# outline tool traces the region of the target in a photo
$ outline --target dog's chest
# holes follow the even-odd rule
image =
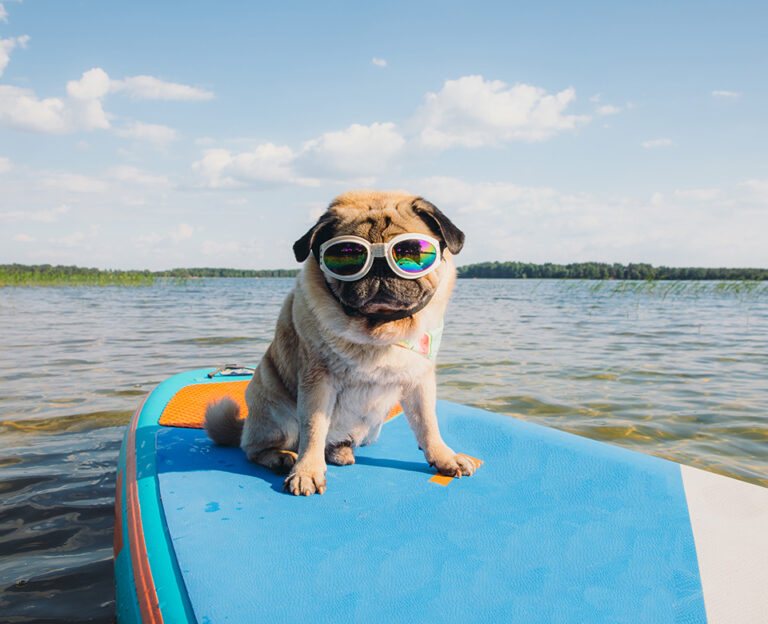
[[[392,406],[400,400],[403,387],[417,383],[424,377],[434,374],[431,363],[420,355],[399,347],[392,347],[390,351],[383,354],[373,362],[367,362],[353,368],[345,368],[336,378],[337,396],[333,411],[328,439],[330,443],[349,441],[357,447],[374,442],[382,425]]]
[[[354,446],[363,446],[376,440],[382,425],[390,409],[399,400],[399,391],[394,388],[368,388],[360,386],[339,391],[334,407],[327,439],[330,444],[341,442],[350,442]]]
[[[356,385],[403,386],[411,385],[426,376],[434,374],[434,363],[422,355],[398,345],[391,345],[385,348],[371,346],[370,352],[365,357],[352,360],[344,360],[340,359],[330,368],[339,389]]]

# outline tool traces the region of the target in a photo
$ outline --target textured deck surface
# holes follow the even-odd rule
[[[679,465],[471,409],[441,404],[441,427],[448,444],[485,462],[474,477],[437,484],[403,417],[387,422],[377,443],[358,451],[355,466],[328,468],[326,495],[296,498],[282,493],[282,478],[248,462],[240,449],[215,448],[200,431],[167,428],[158,431],[158,475],[170,533],[195,613],[201,622],[274,621],[377,621],[654,622],[706,622],[694,542]]]

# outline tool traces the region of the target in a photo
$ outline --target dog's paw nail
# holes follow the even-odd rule
[[[474,461],[468,457],[460,454],[455,454],[442,461],[436,461],[435,465],[439,472],[446,475],[458,478],[465,476],[472,476],[477,467]]]
[[[284,482],[283,490],[295,495],[309,496],[315,493],[321,494],[325,492],[326,486],[325,476],[321,473],[297,472],[289,475]]]

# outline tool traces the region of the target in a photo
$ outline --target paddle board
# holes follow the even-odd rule
[[[446,402],[437,402],[441,434],[449,445],[483,463],[473,476],[457,479],[436,475],[426,462],[403,415],[395,415],[384,424],[378,442],[357,450],[354,466],[328,466],[326,494],[299,498],[282,492],[283,477],[249,462],[239,448],[216,447],[200,428],[206,403],[228,394],[241,402],[251,371],[203,369],[181,373],[161,383],[138,408],[128,428],[119,459],[116,495],[115,562],[118,620],[123,623],[232,622],[574,622],[765,623],[768,610],[768,489],[501,415]]]

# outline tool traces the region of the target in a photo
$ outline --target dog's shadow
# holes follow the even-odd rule
[[[185,473],[205,471],[223,472],[242,475],[262,480],[269,484],[272,490],[282,493],[285,475],[277,474],[266,468],[248,461],[243,451],[238,447],[228,447],[216,446],[200,429],[193,429],[158,427],[156,441],[158,474],[167,473]],[[423,473],[431,475],[436,473],[426,462],[408,461],[397,459],[368,456],[360,453],[356,458],[355,464],[364,467],[371,467]],[[354,469],[354,466],[340,468],[344,470]]]
[[[419,472],[431,475],[435,474],[435,470],[430,467],[426,462],[407,461],[387,458],[373,457],[362,455],[357,455],[354,462],[359,465],[385,468],[415,472]]]

